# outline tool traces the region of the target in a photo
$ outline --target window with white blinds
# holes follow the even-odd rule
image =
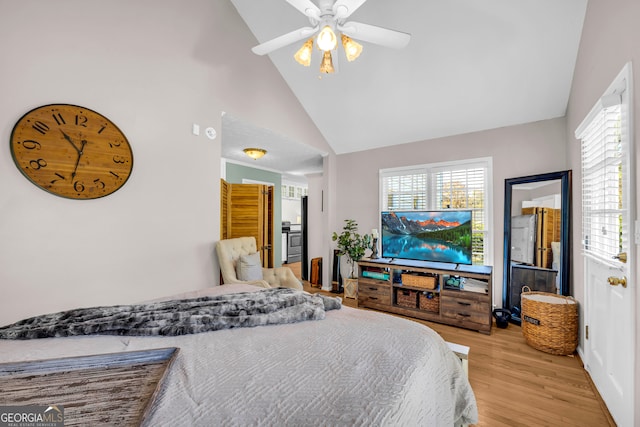
[[[623,174],[622,115],[619,93],[616,97],[609,97],[607,102],[615,104],[604,107],[600,105],[588,124],[576,135],[581,141],[582,167],[582,239],[584,251],[604,260],[609,261],[620,253],[626,251],[626,237],[628,233],[623,227],[626,208],[623,204],[622,190]]]
[[[484,264],[490,262],[489,249],[490,224],[488,220],[490,207],[489,198],[491,167],[491,158],[485,158],[454,162],[424,165],[398,169],[386,169],[380,171],[381,211],[432,210],[455,209],[471,209],[473,213],[473,245],[472,256],[473,264]]]

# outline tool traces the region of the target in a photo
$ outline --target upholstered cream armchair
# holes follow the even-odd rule
[[[254,237],[241,237],[231,239],[221,240],[216,243],[216,250],[222,276],[222,280],[224,284],[238,283],[247,283],[267,288],[274,287],[282,287],[298,289],[303,289],[301,282],[296,278],[292,270],[288,267],[262,268],[259,255],[257,251],[256,241]]]

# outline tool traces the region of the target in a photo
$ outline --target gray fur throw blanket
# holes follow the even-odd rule
[[[340,309],[342,301],[338,299],[287,288],[272,288],[251,292],[247,292],[210,297],[164,301],[144,304],[108,306],[77,309],[33,317],[0,328],[0,339],[27,339],[84,335],[171,336],[175,336],[241,327],[249,327],[324,319],[326,310]]]

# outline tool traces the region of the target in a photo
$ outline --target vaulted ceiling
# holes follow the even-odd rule
[[[278,49],[268,56],[334,151],[339,154],[519,124],[565,116],[586,8],[587,0],[393,0],[368,0],[348,19],[411,33],[411,40],[406,48],[397,50],[363,42],[363,52],[354,62],[346,62],[341,45],[334,57],[338,70],[336,74],[320,74],[317,56],[309,67],[300,66],[292,57],[303,41]],[[309,20],[285,0],[230,0],[254,35],[258,44],[309,24]]]

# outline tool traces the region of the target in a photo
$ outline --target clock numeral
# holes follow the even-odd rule
[[[117,164],[122,164],[126,163],[127,159],[121,156],[116,155],[114,156],[113,157],[113,162]]]
[[[32,159],[29,163],[30,167],[35,170],[39,170],[46,167],[47,166],[47,162],[44,159],[40,158],[39,159],[33,160]]]
[[[63,124],[66,124],[66,122],[61,114],[62,113],[56,113],[52,114],[52,116],[53,118],[59,126]]]
[[[37,150],[41,149],[41,145],[38,141],[32,140],[25,140],[22,142],[22,146],[26,149],[28,150],[39,149]]]
[[[87,127],[86,122],[87,124],[88,119],[86,116],[80,115],[79,114],[75,116],[75,124],[78,126]]]
[[[53,185],[58,181],[61,180],[66,180],[66,178],[62,175],[56,172],[55,175],[61,179],[54,179],[50,181],[50,184]]]
[[[102,180],[98,178],[93,181],[100,190],[104,189],[106,186],[106,185]]]
[[[97,133],[100,134],[105,130],[107,126],[105,125],[103,125]]]
[[[47,135],[46,134],[50,129],[48,125],[47,124],[40,121],[35,121],[33,125],[32,124],[32,128],[43,135]]]
[[[115,178],[120,179],[120,176],[114,172],[112,171],[108,172],[115,177]]]
[[[80,193],[84,192],[85,188],[84,184],[83,184],[79,181],[75,181],[73,184],[74,190],[79,193]]]
[[[117,148],[121,146],[122,145],[120,141],[114,141],[116,142],[110,142],[109,144],[111,149],[112,148]]]

